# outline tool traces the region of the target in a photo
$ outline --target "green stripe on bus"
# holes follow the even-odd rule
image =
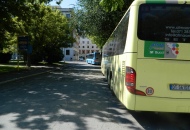
[[[166,0],[158,0],[160,1],[154,0],[146,0],[146,3],[166,3]]]

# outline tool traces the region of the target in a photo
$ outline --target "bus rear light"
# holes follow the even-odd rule
[[[125,80],[126,86],[129,92],[133,94],[138,95],[146,96],[147,95],[143,92],[138,90],[136,90],[136,72],[133,68],[129,67],[126,67],[126,75]]]
[[[126,78],[125,76],[126,82],[126,86],[133,87],[135,87],[136,79],[136,73],[134,69],[130,67],[127,67],[126,70]]]

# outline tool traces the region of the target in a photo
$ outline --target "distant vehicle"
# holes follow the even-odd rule
[[[84,57],[80,56],[79,59],[79,61],[83,61],[84,59]]]
[[[92,53],[88,54],[86,56],[86,63],[90,64],[92,59],[93,55]]]
[[[99,52],[96,52],[88,54],[86,56],[86,63],[94,65],[97,64],[95,65],[100,65],[101,63],[102,57],[100,53]]]
[[[110,88],[121,102],[125,105],[127,109],[137,111],[173,112],[180,113],[190,113],[190,46],[190,20],[189,16],[190,12],[190,0],[134,0],[132,4],[127,11],[108,40],[103,47],[102,52],[103,58],[102,56],[101,69],[107,81]]]

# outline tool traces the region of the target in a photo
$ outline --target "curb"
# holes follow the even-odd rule
[[[23,77],[15,78],[13,79],[0,82],[0,85],[3,84],[10,82],[16,81],[22,79],[34,76],[39,75],[50,72],[53,70],[48,70],[50,71],[47,71],[39,73],[28,75]]]

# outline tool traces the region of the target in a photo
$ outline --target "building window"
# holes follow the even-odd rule
[[[69,18],[72,16],[70,14],[66,14],[66,17]]]
[[[83,48],[85,48],[84,45]]]
[[[66,55],[70,55],[70,50],[66,50]]]
[[[85,51],[83,49],[82,54],[85,54]]]
[[[94,48],[94,46],[91,47]]]
[[[87,44],[89,44],[89,41],[87,41]]]
[[[82,41],[83,45],[85,42],[86,41]]]
[[[94,50],[91,50],[92,53],[94,53]]]
[[[89,48],[89,46],[86,47]]]
[[[79,47],[80,49],[80,46]]]
[[[88,51],[87,49],[87,53],[90,53],[89,49]]]

